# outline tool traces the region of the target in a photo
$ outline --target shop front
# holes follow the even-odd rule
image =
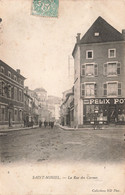
[[[92,98],[88,99],[84,99],[83,102],[83,114],[84,112],[83,118],[84,124],[96,124],[94,123],[101,124],[125,124],[125,98]]]

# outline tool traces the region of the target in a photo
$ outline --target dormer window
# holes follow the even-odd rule
[[[93,50],[87,50],[86,53],[86,59],[93,59]]]
[[[99,32],[95,32],[94,35],[95,36],[97,36],[95,37],[99,36]]]
[[[8,77],[12,78],[11,77],[11,73],[12,72],[8,71]]]

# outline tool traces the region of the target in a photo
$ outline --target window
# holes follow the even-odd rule
[[[94,76],[94,68],[93,64],[86,64],[86,76]]]
[[[19,84],[23,85],[22,84],[22,80],[20,79],[19,79]]]
[[[108,83],[108,96],[116,96],[117,94],[117,83]]]
[[[103,88],[104,94],[102,95],[107,96],[120,96],[121,94],[121,83],[119,82],[108,82],[103,84]]]
[[[5,96],[11,98],[11,86],[9,84],[5,84],[2,80],[0,83],[0,95]]]
[[[11,87],[12,86],[8,85],[8,97],[11,98]]]
[[[5,121],[5,106],[1,106],[0,109],[0,121]]]
[[[22,111],[23,110],[19,109],[19,121],[22,121]]]
[[[14,99],[17,100],[17,89],[18,88],[14,87]]]
[[[99,32],[95,32],[94,35],[95,36],[99,36]]]
[[[82,96],[91,97],[95,97],[97,94],[97,87],[96,83],[82,83],[81,86],[81,94]]]
[[[11,87],[11,98],[14,99],[14,87]]]
[[[5,96],[5,92],[6,92],[5,88],[5,84],[2,80],[1,85],[1,95],[4,96]]]
[[[108,57],[111,58],[115,58],[116,56],[116,49],[109,49],[108,52]]]
[[[19,101],[23,102],[22,101],[22,92],[23,91],[19,90]]]
[[[17,109],[14,109],[14,121],[17,121],[18,119],[18,114]]]
[[[81,75],[84,76],[98,76],[98,65],[96,64],[91,63],[93,64],[86,64],[82,65]]]
[[[87,50],[86,53],[86,59],[93,59],[93,50]]]
[[[4,73],[4,68],[5,67],[1,66],[1,73]]]
[[[115,76],[120,75],[120,63],[118,62],[109,62],[104,64],[103,74],[106,76]]]
[[[8,71],[8,77],[12,78],[11,77],[11,73],[12,72]]]
[[[14,75],[14,80],[17,81],[17,77],[18,76]]]

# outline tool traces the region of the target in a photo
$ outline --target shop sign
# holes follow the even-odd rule
[[[84,104],[91,104],[95,105],[96,103],[96,105],[101,104],[105,104],[109,105],[112,104],[110,105],[116,104],[114,105],[119,104],[124,104],[125,100],[125,98],[94,98],[90,99],[84,99]]]

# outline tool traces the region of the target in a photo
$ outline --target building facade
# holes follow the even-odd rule
[[[73,90],[74,88],[67,90],[63,92],[63,96],[62,103],[60,107],[60,119],[61,125],[65,126],[69,126],[74,127],[74,90]]]
[[[109,24],[102,18],[98,17],[97,19],[81,39],[80,37],[80,33],[78,33],[76,39],[76,43],[72,54],[74,58],[74,120],[76,126],[81,126],[85,124],[92,124],[96,123],[105,124],[125,124],[125,69],[125,30],[122,30],[122,34],[118,31]]]
[[[37,94],[35,94],[37,93],[33,91],[35,90],[31,90],[27,87],[25,87],[24,90],[24,122],[25,124],[23,125],[28,126],[32,126],[32,121],[34,125],[38,125],[39,117],[39,106],[40,106]]]
[[[12,68],[2,61],[0,59],[0,128],[4,128],[14,126],[22,126],[23,124],[23,115],[24,97],[24,82],[25,78],[20,74],[20,70],[18,68],[16,72],[13,68]]]
[[[51,115],[50,121],[51,120],[55,120],[53,121],[59,122],[60,116],[60,112],[61,98],[55,96],[49,95],[47,99],[48,110],[50,111]]]

